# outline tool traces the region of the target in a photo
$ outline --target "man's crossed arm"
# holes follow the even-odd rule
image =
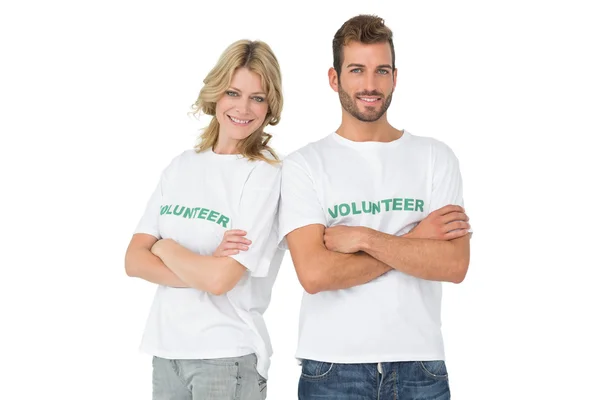
[[[343,289],[366,283],[393,269],[424,279],[459,283],[464,279],[469,263],[469,243],[470,237],[468,219],[461,206],[448,205],[431,213],[410,232],[402,236],[390,235],[363,227],[338,226],[327,228],[320,224],[310,225],[292,231],[286,237],[299,280],[306,291],[312,294],[327,290]]]

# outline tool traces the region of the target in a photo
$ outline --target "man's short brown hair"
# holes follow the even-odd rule
[[[343,57],[343,46],[348,45],[350,42],[355,41],[365,44],[370,44],[387,42],[390,44],[392,56],[392,68],[395,69],[395,54],[392,36],[392,31],[386,26],[382,18],[372,15],[358,15],[346,21],[339,29],[336,33],[333,40],[333,48],[334,68],[338,75],[338,80],[341,73],[341,65]]]

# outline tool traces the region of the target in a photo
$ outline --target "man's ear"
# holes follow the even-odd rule
[[[338,92],[338,75],[336,71],[333,67],[331,67],[328,72],[329,82],[331,88],[336,92]]]

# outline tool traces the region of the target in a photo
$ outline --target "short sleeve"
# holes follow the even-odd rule
[[[159,224],[160,210],[162,205],[164,192],[167,186],[167,182],[177,168],[181,157],[184,153],[173,158],[169,164],[163,169],[158,183],[155,189],[147,203],[145,211],[140,220],[133,234],[139,233],[143,233],[151,235],[161,240]]]
[[[145,211],[138,224],[133,234],[140,233],[148,234],[160,239],[159,223],[160,209],[162,203],[163,189],[165,175],[163,171],[159,182],[147,203]]]
[[[230,256],[248,269],[253,277],[264,277],[268,275],[271,262],[277,249],[277,239],[276,224],[280,192],[281,176],[281,165],[273,165],[257,160],[258,165],[251,171],[242,191],[238,209],[232,228],[247,231],[246,238],[252,241],[247,251],[243,251],[235,255]]]
[[[432,163],[433,163],[432,186],[432,193],[429,212],[432,212],[445,206],[450,204],[464,206],[463,193],[463,184],[458,160],[451,148],[442,142],[436,141],[433,146]]]
[[[315,187],[314,181],[307,164],[304,158],[299,153],[295,153],[283,160],[281,191],[280,209],[279,214],[279,241],[283,240],[287,234],[299,228],[313,224],[320,224],[326,226],[327,221]]]

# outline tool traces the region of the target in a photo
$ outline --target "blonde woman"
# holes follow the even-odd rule
[[[194,107],[194,112],[214,116],[194,149],[183,152],[166,167],[129,244],[125,259],[126,274],[159,284],[142,339],[141,350],[153,356],[153,399],[249,399],[266,399],[266,380],[272,351],[263,315],[270,301],[271,292],[284,252],[277,248],[276,218],[280,187],[280,164],[276,153],[267,145],[271,136],[263,131],[265,127],[279,122],[283,104],[279,63],[270,48],[265,42],[241,40],[230,45],[207,76]]]

